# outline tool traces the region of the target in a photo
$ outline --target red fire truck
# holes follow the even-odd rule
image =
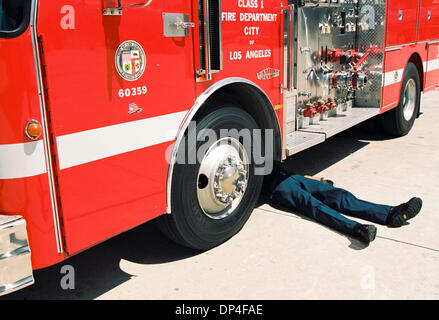
[[[256,172],[258,168],[267,171],[269,160],[281,161],[363,121],[374,118],[392,135],[402,136],[408,133],[419,115],[421,93],[436,87],[439,81],[439,4],[437,0],[293,0],[90,0],[84,1],[0,0],[0,293],[5,294],[33,283],[32,270],[53,265],[100,242],[155,218],[164,233],[185,246],[206,250],[229,239],[241,229],[255,206],[263,181],[263,175]],[[261,133],[251,149],[272,150],[264,166],[250,159],[251,152],[239,137],[225,135],[213,140],[192,142],[191,137],[203,137],[203,132],[217,133],[226,129]],[[190,163],[178,159],[201,154],[200,160]]]

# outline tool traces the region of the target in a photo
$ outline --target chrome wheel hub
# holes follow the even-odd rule
[[[403,114],[406,121],[410,121],[412,119],[416,104],[416,96],[417,94],[416,83],[414,79],[410,79],[407,83],[405,89],[404,88],[403,105]]]
[[[201,162],[198,177],[197,195],[200,206],[204,213],[209,217],[215,219],[222,219],[232,214],[245,194],[249,176],[249,164],[247,155],[241,143],[237,140],[231,137],[227,137],[219,140],[209,148]]]
[[[239,198],[243,193],[247,184],[246,179],[247,172],[244,168],[243,162],[239,160],[234,156],[229,156],[219,167],[215,176],[214,183],[215,195],[217,199],[223,203],[228,204],[237,198]]]

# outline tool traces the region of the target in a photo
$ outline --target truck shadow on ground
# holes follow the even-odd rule
[[[165,237],[154,225],[153,220],[138,227],[121,234],[51,267],[34,271],[35,284],[17,292],[7,295],[1,299],[40,299],[47,300],[94,299],[132,278],[132,276],[121,270],[120,263],[122,259],[145,265],[161,264],[196,256],[202,252],[178,245]],[[61,268],[66,265],[72,266],[74,270],[74,278],[75,288],[71,290],[62,290],[61,285],[61,280],[66,275],[61,273]]]
[[[122,271],[120,267],[120,260],[124,259],[135,263],[147,265],[161,264],[189,258],[202,253],[202,252],[186,248],[174,243],[161,234],[152,221],[117,236],[74,256],[63,262],[45,269],[34,271],[35,281],[34,285],[1,298],[1,300],[34,299],[66,300],[71,299],[94,299],[129,280],[132,276]],[[294,172],[307,175],[317,175],[323,170],[369,144],[368,140],[375,140],[390,139],[387,137],[374,134],[369,134],[357,127],[344,132],[322,144],[302,152],[287,161],[287,167],[294,168]],[[64,274],[60,273],[63,265],[71,265],[75,271],[75,290],[63,290],[60,284]],[[355,242],[351,241],[353,246],[358,246]]]
[[[330,138],[323,143],[303,151],[287,159],[285,163],[286,169],[297,174],[315,176],[324,170],[361,149],[370,144],[370,141],[380,141],[389,140],[394,139],[387,135],[383,134],[372,118],[371,121],[356,126],[348,130]]]

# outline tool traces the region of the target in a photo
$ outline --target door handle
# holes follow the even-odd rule
[[[148,0],[147,2],[142,3],[132,4],[124,6],[122,6],[121,1],[122,0],[118,0],[118,7],[114,8],[107,8],[103,9],[103,15],[122,15],[122,11],[126,9],[139,7],[137,8],[143,8],[148,6],[151,4],[152,0]]]
[[[195,23],[191,22],[185,22],[180,20],[175,22],[174,21],[174,26],[178,29],[182,29],[193,28],[195,27]]]
[[[189,15],[181,13],[163,13],[163,35],[166,37],[189,37],[189,28],[195,28],[195,23],[189,21]]]

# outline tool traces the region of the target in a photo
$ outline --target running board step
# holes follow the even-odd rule
[[[346,112],[336,117],[329,117],[328,120],[322,121],[315,125],[310,125],[304,129],[300,129],[299,131],[306,132],[323,134],[328,138],[334,136],[334,135],[352,127],[379,114],[381,109],[377,108],[371,108],[353,107]]]
[[[336,117],[330,117],[326,120],[314,125],[310,125],[304,128],[286,135],[286,156],[291,156],[315,145],[322,143],[327,139],[337,134],[377,115],[381,112],[379,108],[365,108],[355,107]]]
[[[31,256],[26,228],[26,221],[20,216],[12,216],[0,215],[0,296],[7,294],[25,287],[34,283],[31,261]]]
[[[287,139],[286,152],[286,156],[291,156],[313,146],[321,143],[325,141],[325,136],[324,134],[308,132],[296,131],[288,134]]]

